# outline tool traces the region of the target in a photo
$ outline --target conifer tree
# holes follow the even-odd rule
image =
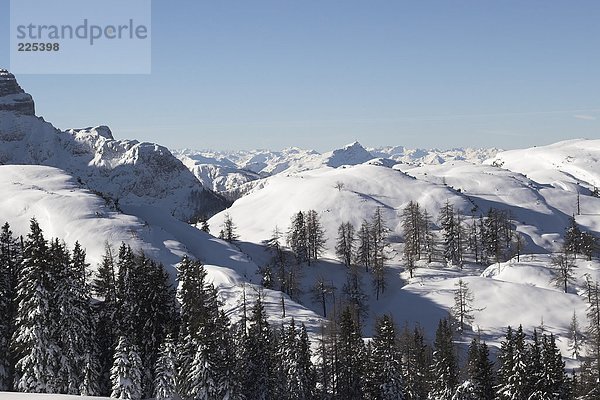
[[[425,343],[424,335],[422,331],[419,327],[415,327],[411,332],[406,326],[400,340],[400,347],[403,363],[402,367],[403,379],[405,387],[405,398],[408,400],[422,400],[427,398],[428,388],[430,361],[431,356],[429,348]]]
[[[474,399],[483,400],[494,400],[494,385],[493,364],[489,358],[489,350],[485,342],[481,342],[477,339],[473,339],[469,347],[467,366],[467,376],[470,383],[469,390]]]
[[[93,306],[94,318],[96,322],[96,336],[95,334],[99,371],[99,386],[101,395],[108,395],[110,392],[110,371],[113,361],[113,351],[117,344],[118,336],[117,328],[120,324],[118,323],[117,304],[117,283],[115,261],[113,256],[111,247],[106,242],[105,249],[105,253],[93,279],[91,284],[93,293],[100,299]]]
[[[573,359],[579,359],[582,349],[582,344],[583,338],[581,333],[579,323],[575,311],[574,312],[570,323],[569,330],[569,350]]]
[[[499,372],[498,393],[500,399],[515,400],[526,399],[529,385],[527,365],[527,356],[525,338],[521,325],[513,335],[511,329],[507,333],[506,341],[502,343],[501,352],[502,358],[499,354],[499,360],[501,364]]]
[[[371,232],[371,227],[369,223],[364,219],[357,234],[357,238],[358,244],[356,250],[356,263],[364,268],[367,273],[373,262],[372,256],[373,252],[373,244]]]
[[[400,353],[395,328],[391,318],[385,314],[376,324],[372,345],[372,372],[373,390],[372,397],[377,399],[388,400],[404,400],[403,392],[404,388],[402,377]]]
[[[551,258],[551,264],[556,274],[552,281],[558,289],[562,289],[567,294],[569,285],[574,282],[574,276],[573,269],[575,266],[572,258],[570,254],[566,250],[561,254],[556,255]]]
[[[122,336],[119,340],[118,344],[115,350],[113,365],[111,369],[111,381],[112,385],[111,398],[137,400],[142,399],[141,367],[142,369],[141,361],[135,345],[132,345],[126,337]]]
[[[89,369],[96,368],[96,362],[90,358],[94,356],[94,326],[91,310],[91,297],[90,288],[87,282],[87,271],[86,254],[80,244],[76,241],[70,260],[64,248],[67,264],[63,266],[64,269],[57,279],[55,292],[56,304],[59,314],[57,329],[57,341],[61,349],[62,361],[60,366],[61,392],[71,394],[81,394],[81,387],[87,374],[86,391],[91,391],[97,383],[90,381],[98,372]]]
[[[354,227],[351,223],[347,222],[341,224],[338,229],[338,236],[335,249],[336,255],[340,261],[342,261],[346,267],[350,267],[352,263],[352,260],[354,252],[354,247],[355,240],[354,231]]]
[[[161,345],[155,369],[155,397],[159,400],[172,400],[177,393],[177,373],[176,362],[177,356],[175,342],[172,334],[168,334]]]
[[[474,319],[473,313],[475,310],[473,306],[474,297],[466,282],[461,279],[455,284],[456,289],[454,291],[454,305],[451,310],[452,315],[455,321],[456,328],[459,333],[463,332],[467,323],[471,323]]]
[[[316,262],[325,249],[325,245],[326,241],[325,236],[325,232],[320,221],[318,213],[314,210],[310,210],[306,212],[306,236],[307,242],[308,262],[310,266],[311,260]]]
[[[354,320],[350,309],[346,308],[341,315],[339,331],[339,337],[337,343],[338,356],[337,354],[336,372],[337,394],[340,399],[357,399],[363,397],[365,355],[365,350],[358,323]]]
[[[13,361],[10,356],[9,344],[13,333],[15,329],[15,304],[17,281],[17,271],[20,260],[20,253],[18,244],[11,231],[8,223],[5,223],[0,230],[0,338],[0,391],[8,391],[12,386],[12,373]]]
[[[370,224],[371,228],[372,256],[371,255],[373,275],[373,279],[376,295],[376,299],[379,300],[379,296],[385,291],[386,287],[385,273],[387,257],[385,253],[387,246],[387,240],[388,230],[383,219],[381,207],[378,207],[373,216],[372,223]]]
[[[452,336],[452,330],[447,319],[444,319],[439,322],[435,337],[431,375],[433,379],[429,396],[432,399],[447,400],[451,399],[458,384],[458,366]]]
[[[52,297],[51,284],[53,280],[48,265],[48,252],[47,245],[40,227],[36,220],[32,219],[30,223],[30,231],[24,243],[23,257],[17,291],[18,308],[16,322],[16,330],[14,334],[12,344],[16,358],[15,379],[14,386],[16,390],[23,392],[48,393],[55,393],[59,390],[58,369],[59,349],[53,335],[56,325],[56,321],[52,320],[53,311],[51,307]]]
[[[305,215],[302,211],[300,211],[292,217],[292,222],[287,234],[287,242],[295,256],[298,263],[301,263],[309,261],[309,246],[307,234]]]
[[[222,230],[221,229],[222,234],[222,238],[226,241],[231,243],[239,238],[237,234],[237,228],[232,219],[229,213],[225,213],[224,220]]]
[[[272,331],[266,319],[266,315],[260,294],[253,307],[251,315],[249,319],[249,326],[245,344],[246,359],[245,374],[243,378],[243,385],[246,396],[253,399],[262,400],[273,398],[273,368],[274,340]]]

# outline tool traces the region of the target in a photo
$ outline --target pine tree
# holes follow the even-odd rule
[[[576,257],[576,255],[582,253],[582,232],[579,227],[577,223],[574,215],[572,215],[569,221],[569,226],[565,230],[564,244],[563,245],[565,252],[572,254]]]
[[[323,313],[323,317],[327,319],[327,304],[330,299],[335,293],[335,288],[332,283],[327,283],[323,277],[319,276],[312,289],[312,299],[321,305]]]
[[[30,231],[24,244],[22,266],[17,288],[17,295],[18,307],[15,332],[13,338],[13,350],[16,355],[16,362],[14,387],[19,391],[41,393],[55,393],[59,389],[58,378],[58,362],[59,348],[53,337],[56,321],[52,321],[52,314],[51,303],[52,299],[51,284],[53,279],[47,266],[48,260],[47,244],[37,221],[32,219],[30,225]]]
[[[452,331],[448,320],[444,319],[439,322],[434,343],[433,359],[431,375],[434,379],[431,384],[432,388],[429,395],[431,399],[447,400],[451,399],[458,384],[458,365],[452,338]]]
[[[172,400],[177,393],[177,371],[176,364],[177,356],[175,342],[172,334],[168,334],[161,345],[155,368],[155,380],[154,384],[155,388],[155,397],[160,400]]]
[[[93,313],[96,324],[96,336],[95,334],[99,371],[99,387],[101,396],[110,394],[110,371],[113,361],[113,351],[117,344],[118,336],[117,327],[119,326],[117,308],[117,283],[115,263],[111,248],[106,242],[105,249],[105,253],[100,264],[97,269],[96,274],[91,284],[93,292],[100,300],[93,305]]]
[[[325,232],[320,221],[318,213],[314,210],[309,210],[306,214],[306,236],[307,240],[308,262],[310,266],[311,260],[316,262],[325,249],[325,245],[326,241],[325,236]]]
[[[61,392],[72,394],[81,394],[81,387],[84,383],[85,373],[87,374],[86,386],[88,391],[97,384],[89,379],[96,375],[96,371],[88,370],[95,367],[95,362],[89,358],[94,356],[94,326],[91,310],[91,295],[90,288],[87,282],[87,271],[86,254],[80,244],[76,241],[71,259],[65,254],[67,262],[57,282],[55,291],[56,303],[59,313],[57,329],[57,341],[61,349],[62,359],[60,374],[62,388]]]
[[[385,400],[400,400],[404,399],[403,392],[404,387],[402,377],[400,353],[394,324],[389,316],[385,315],[377,322],[375,329],[375,334],[373,338],[372,366],[374,375],[372,378],[374,385],[374,393],[372,393],[373,398]]]
[[[15,304],[17,281],[17,271],[20,260],[20,253],[18,244],[11,231],[8,222],[2,226],[0,233],[0,317],[0,349],[0,391],[8,391],[12,386],[12,372],[13,361],[10,356],[9,345],[12,336],[15,329]]]
[[[569,329],[569,350],[571,354],[572,358],[577,359],[580,357],[583,343],[582,342],[583,340],[578,320],[574,310]]]
[[[245,344],[246,359],[245,372],[243,379],[243,386],[246,397],[258,400],[263,400],[272,398],[273,384],[273,368],[274,340],[272,331],[267,321],[265,312],[261,297],[260,295],[254,304],[249,322],[250,324]]]
[[[511,340],[506,344],[512,349],[508,352],[504,353],[502,347],[501,350],[503,357],[498,359],[501,360],[501,367],[499,373],[499,382],[498,393],[500,399],[515,400],[526,399],[529,386],[527,364],[527,356],[525,338],[521,325],[510,339],[507,332],[507,340]],[[510,361],[506,362],[506,357],[509,353],[512,356]]]
[[[305,217],[304,212],[300,211],[292,217],[292,222],[287,234],[287,242],[295,256],[298,263],[309,261],[309,248]]]
[[[425,344],[424,335],[421,328],[416,327],[411,332],[406,326],[400,339],[400,347],[403,363],[402,367],[403,379],[405,387],[405,398],[408,400],[421,400],[426,399],[429,390],[428,386],[430,365],[431,357],[429,347]]]
[[[336,372],[337,394],[339,399],[359,399],[363,394],[364,378],[364,370],[365,360],[364,358],[365,350],[358,323],[353,319],[351,310],[347,307],[341,315],[339,331],[339,335],[337,343],[337,359]]]
[[[237,234],[237,228],[232,219],[229,213],[225,213],[224,220],[222,230],[222,239],[230,243],[237,240],[239,237]]]
[[[413,272],[415,268],[415,262],[421,258],[421,250],[426,244],[427,223],[422,212],[418,203],[411,201],[403,210],[401,218],[402,218],[402,226],[404,237],[404,256],[411,279],[413,276]]]
[[[142,365],[136,346],[131,344],[127,338],[122,336],[119,340],[118,344],[115,350],[113,365],[111,369],[111,381],[112,385],[111,398],[137,400],[141,399],[142,395],[141,371]]]
[[[494,399],[494,387],[493,364],[489,358],[489,350],[486,344],[481,342],[477,339],[473,339],[469,347],[467,367],[467,375],[469,384],[467,393],[471,393],[474,399],[483,400],[490,400]]]
[[[466,282],[461,279],[455,284],[456,289],[454,291],[454,305],[451,310],[451,313],[455,322],[456,328],[459,333],[463,332],[466,324],[470,323],[474,320],[473,311],[475,311],[473,305],[474,297]]]
[[[178,365],[178,384],[180,392],[185,396],[193,394],[209,393],[211,395],[216,395],[218,381],[216,368],[220,343],[218,339],[221,334],[218,323],[219,319],[218,301],[216,291],[212,285],[206,282],[206,271],[201,263],[184,257],[179,266],[179,288],[178,297],[180,305],[180,327],[178,349],[179,356]]]
[[[376,299],[379,300],[379,296],[385,291],[386,285],[385,274],[387,257],[385,253],[387,248],[387,240],[388,230],[383,219],[381,207],[378,207],[375,212],[372,220],[371,227],[372,257],[371,255],[373,275],[373,282],[375,287]]]
[[[448,200],[440,210],[439,215],[439,220],[443,233],[443,245],[444,257],[449,264],[461,266],[461,258],[460,254],[461,252],[460,233],[459,231],[460,227],[458,223],[453,205]]]
[[[338,229],[338,236],[335,249],[335,253],[339,260],[343,262],[346,267],[350,267],[352,263],[352,260],[354,252],[354,244],[355,240],[354,231],[354,227],[351,223],[347,222],[341,224]]]
[[[356,254],[355,258],[357,264],[364,267],[367,273],[373,262],[372,257],[373,249],[372,251],[373,246],[371,232],[371,227],[369,223],[364,219],[357,234],[358,245],[356,249]]]
[[[552,281],[558,289],[562,289],[566,294],[568,291],[568,285],[574,282],[574,276],[573,269],[575,266],[569,252],[565,251],[561,254],[556,255],[551,258],[551,265],[555,271],[556,275]]]

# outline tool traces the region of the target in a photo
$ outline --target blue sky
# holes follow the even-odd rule
[[[512,148],[545,144],[568,138],[600,138],[600,1],[500,1],[302,0],[254,1],[152,0],[152,75],[17,75],[22,87],[34,96],[38,113],[61,129],[109,124],[116,137],[156,142],[172,147],[231,149],[302,147],[326,151],[358,139],[365,146],[396,145],[445,148],[470,146]],[[0,0],[0,66],[8,67],[8,0]]]

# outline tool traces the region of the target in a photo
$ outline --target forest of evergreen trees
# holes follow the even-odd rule
[[[574,317],[572,351],[580,352],[584,341],[589,349],[582,365],[580,374],[567,374],[553,335],[544,331],[525,334],[520,326],[516,331],[509,327],[497,357],[491,357],[486,343],[475,337],[465,358],[455,346],[457,332],[455,320],[441,320],[433,341],[429,343],[420,327],[403,327],[400,331],[389,316],[378,317],[372,340],[363,340],[361,316],[351,295],[359,267],[374,274],[374,290],[383,292],[385,286],[373,271],[384,267],[387,230],[379,210],[355,235],[351,224],[340,225],[336,253],[349,268],[348,300],[315,337],[312,347],[305,327],[288,318],[283,326],[270,325],[259,293],[252,305],[243,300],[236,315],[226,315],[202,264],[184,257],[178,268],[178,289],[172,287],[162,265],[122,244],[115,255],[108,244],[101,264],[90,277],[85,251],[77,242],[71,250],[58,239],[46,240],[36,220],[32,218],[28,235],[15,239],[7,223],[0,230],[0,390],[28,392],[97,395],[134,399],[149,397],[168,399],[177,395],[185,399],[412,399],[600,399],[600,284],[588,281],[589,329],[581,336]],[[286,239],[299,264],[316,260],[323,250],[325,235],[315,212],[296,213]],[[273,255],[274,265],[284,257],[278,231],[266,243]],[[414,248],[427,250],[427,229],[422,227]],[[282,280],[270,279],[291,291],[288,271],[284,266]],[[412,203],[406,215],[418,215],[418,206]],[[468,287],[457,288],[468,302]],[[480,256],[495,254],[488,250]],[[328,290],[322,286],[320,296]]]

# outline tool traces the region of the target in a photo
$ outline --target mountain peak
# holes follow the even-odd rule
[[[26,93],[19,85],[14,75],[5,69],[0,69],[0,111],[10,111],[28,115],[35,115],[35,106],[32,96]]]
[[[340,149],[337,149],[325,154],[326,160],[326,165],[336,168],[342,165],[354,165],[361,164],[374,158],[372,154],[367,151],[358,141],[349,144]]]

